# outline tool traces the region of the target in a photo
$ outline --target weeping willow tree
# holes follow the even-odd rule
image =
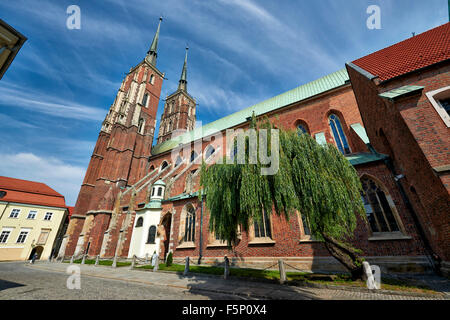
[[[230,247],[237,244],[240,230],[249,231],[249,227],[253,221],[262,221],[264,212],[268,214],[284,215],[287,220],[298,211],[307,218],[312,237],[322,241],[329,253],[345,266],[355,279],[363,277],[361,252],[349,243],[356,227],[358,214],[365,221],[364,209],[360,194],[361,184],[356,171],[346,158],[332,145],[321,146],[307,134],[299,134],[295,131],[279,130],[279,171],[272,175],[261,175],[261,168],[265,167],[259,160],[254,164],[238,164],[235,158],[232,164],[227,164],[224,155],[223,164],[214,164],[209,167],[202,163],[200,184],[206,194],[206,205],[210,213],[210,229],[221,239],[226,240]],[[271,149],[271,127],[268,121],[258,125],[253,115],[250,127],[256,129],[257,135],[260,136],[260,128],[268,129],[267,141],[269,153]],[[246,160],[249,160],[248,147],[248,138],[246,144]],[[258,150],[262,147],[258,143]]]

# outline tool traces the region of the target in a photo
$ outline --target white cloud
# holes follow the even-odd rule
[[[70,165],[56,158],[52,157],[44,158],[31,153],[18,153],[14,154],[0,154],[2,161],[0,168],[0,175],[15,178],[45,183],[56,191],[64,196],[67,205],[74,205],[81,185],[84,177],[85,169],[81,167]]]
[[[85,105],[78,104],[71,101],[64,100],[60,98],[39,92],[32,91],[30,90],[26,91],[19,87],[12,85],[9,85],[0,87],[0,105],[13,106],[13,107],[29,109],[53,116],[81,120],[86,120],[103,121],[107,111],[103,109]]]

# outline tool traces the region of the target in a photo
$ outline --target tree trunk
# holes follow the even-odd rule
[[[351,274],[352,280],[364,279],[363,259],[358,256],[354,249],[347,245],[327,235],[322,233],[322,235],[325,241],[325,246],[331,255],[337,259],[340,262],[348,269]]]

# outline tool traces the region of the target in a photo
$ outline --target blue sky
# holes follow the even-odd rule
[[[188,92],[197,99],[197,120],[207,123],[345,67],[345,63],[410,37],[412,31],[418,34],[448,21],[447,0],[317,0],[313,1],[271,0],[97,0],[13,0],[0,0],[0,17],[27,37],[27,41],[0,83],[0,175],[44,182],[65,196],[68,205],[74,205],[103,119],[113,101],[125,73],[144,58],[153,37],[160,15],[164,16],[159,44],[157,67],[169,78],[163,84],[161,98],[176,90],[184,58],[184,47],[189,43],[188,80]],[[81,10],[81,30],[66,29],[67,6],[77,4]],[[381,30],[369,30],[366,26],[367,15],[366,10],[369,5],[378,5],[381,10]],[[156,116],[159,122],[163,106],[161,102]]]

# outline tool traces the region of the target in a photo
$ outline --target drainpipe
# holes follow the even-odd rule
[[[201,204],[201,208],[200,227],[200,234],[199,257],[198,262],[199,266],[201,264],[202,254],[203,244],[202,246],[203,238],[202,234],[203,218],[203,206],[204,200],[203,189],[200,190]]]
[[[3,216],[5,211],[6,211],[6,209],[10,203],[11,202],[6,202],[5,206],[0,216],[0,220],[1,220]]]

